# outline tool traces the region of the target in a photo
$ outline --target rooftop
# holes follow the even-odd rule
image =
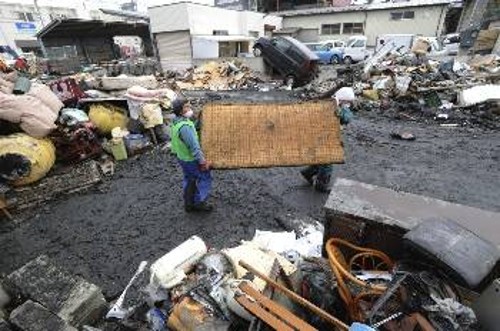
[[[291,10],[276,12],[273,15],[285,17],[300,16],[304,16],[333,13],[342,12],[365,11],[369,11],[389,9],[394,9],[427,6],[440,6],[449,5],[455,1],[452,0],[413,0],[405,2],[397,2],[377,3],[362,5],[339,7],[321,7],[297,10]]]

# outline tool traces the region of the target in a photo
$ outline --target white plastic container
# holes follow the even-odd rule
[[[193,236],[163,256],[152,264],[150,268],[151,274],[150,284],[154,286],[161,286],[166,289],[169,289],[181,283],[186,276],[186,273],[190,271],[196,262],[198,261],[207,253],[208,249],[203,240],[197,236]]]

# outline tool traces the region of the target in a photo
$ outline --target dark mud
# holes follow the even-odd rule
[[[216,171],[213,199],[218,208],[210,215],[191,215],[184,212],[182,206],[179,169],[168,152],[153,151],[138,158],[119,163],[115,176],[86,194],[69,196],[48,204],[34,215],[14,227],[3,220],[0,225],[0,272],[6,274],[43,252],[69,270],[102,287],[107,298],[113,298],[122,290],[142,259],[152,261],[194,234],[201,236],[212,247],[226,247],[252,237],[255,229],[279,229],[274,217],[288,212],[322,219],[322,207],[328,195],[315,192],[303,182],[295,168],[283,168],[229,171]],[[365,114],[358,117],[343,133],[347,156],[346,163],[337,167],[334,175],[495,211],[500,211],[500,166],[500,132],[466,128],[442,128],[436,125],[398,121],[373,114]],[[414,141],[393,140],[389,133],[398,129],[406,129],[418,138]]]

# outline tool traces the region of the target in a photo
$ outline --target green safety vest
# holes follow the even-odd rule
[[[198,139],[198,135],[194,123],[190,120],[186,119],[182,119],[177,122],[171,126],[170,132],[171,140],[171,150],[176,154],[177,158],[183,161],[189,162],[195,160],[191,152],[187,146],[182,140],[179,135],[179,130],[185,125],[190,126],[193,130],[197,139]]]

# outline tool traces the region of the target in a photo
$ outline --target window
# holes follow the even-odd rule
[[[349,46],[354,48],[357,47],[365,47],[365,41],[363,40],[357,40],[355,41]]]
[[[226,35],[226,36],[228,35],[228,31],[226,30],[213,30],[213,35]]]
[[[33,22],[34,20],[34,18],[33,13],[27,12],[17,12],[16,15],[18,20],[28,22]]]
[[[276,48],[282,52],[287,52],[290,47],[291,47],[291,43],[285,39],[279,38],[277,38],[273,40],[273,44]]]
[[[391,12],[390,15],[391,16],[391,20],[405,20],[414,19],[415,15],[414,11],[404,11],[402,12]]]
[[[345,34],[363,34],[364,32],[364,30],[363,23],[343,23],[343,29],[342,33]]]
[[[331,35],[340,34],[341,24],[323,24],[321,27],[321,34],[324,35]]]

